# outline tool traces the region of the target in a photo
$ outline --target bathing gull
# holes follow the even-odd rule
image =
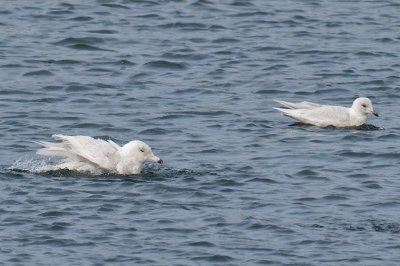
[[[35,142],[43,147],[37,151],[38,154],[50,156],[59,156],[65,158],[62,162],[48,170],[66,169],[80,171],[86,171],[94,173],[100,173],[109,172],[121,174],[139,174],[143,168],[145,161],[150,161],[161,164],[163,161],[158,157],[154,155],[150,147],[144,142],[137,140],[132,141],[122,146],[122,147],[110,140],[106,141],[101,139],[96,139],[89,136],[76,136],[52,135],[54,139],[61,142],[57,143],[42,141]]]

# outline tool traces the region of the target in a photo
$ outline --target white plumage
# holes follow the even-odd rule
[[[51,170],[60,169],[66,169],[80,171],[88,171],[94,173],[112,172],[122,174],[137,174],[141,172],[145,161],[152,161],[158,163],[162,163],[161,159],[154,155],[150,147],[144,142],[137,140],[132,141],[126,144],[122,147],[110,140],[106,141],[101,139],[95,139],[89,136],[75,136],[53,135],[52,137],[61,143],[56,143],[41,141],[35,142],[44,147],[37,151],[38,154],[50,156],[59,156],[65,158],[61,163],[51,168]]]
[[[367,114],[379,115],[374,111],[371,101],[365,97],[356,98],[350,108],[340,106],[324,105],[309,102],[293,103],[284,101],[274,100],[288,109],[280,108],[273,108],[281,112],[285,115],[294,119],[302,123],[313,125],[320,127],[334,126],[335,127],[353,127],[365,124],[367,119]]]

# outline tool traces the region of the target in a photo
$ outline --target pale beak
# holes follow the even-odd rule
[[[156,156],[153,156],[148,159],[148,160],[156,163],[161,164],[163,163],[163,160]]]

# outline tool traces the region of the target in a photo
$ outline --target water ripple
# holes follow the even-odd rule
[[[283,1],[241,0],[223,1],[193,0],[83,1],[3,1],[0,20],[3,38],[0,42],[1,70],[0,111],[0,211],[2,251],[1,260],[4,264],[61,265],[186,265],[190,264],[213,265],[397,265],[400,261],[398,254],[399,177],[398,74],[399,65],[398,3],[371,1]],[[91,174],[64,170],[39,172],[40,166],[56,164],[60,158],[47,158],[35,154],[38,147],[33,141],[50,140],[51,134],[90,135],[123,144],[137,138],[146,141],[166,163],[162,165],[147,164],[139,175]],[[319,128],[295,124],[290,126],[273,109],[273,99],[289,99],[347,106],[358,96],[369,96],[380,114],[380,118],[370,117],[366,126],[345,129]]]
[[[163,60],[159,60],[157,61],[152,61],[145,64],[145,66],[149,67],[150,68],[163,68],[171,70],[183,70],[187,68],[187,67],[184,63],[180,63],[168,61]]]

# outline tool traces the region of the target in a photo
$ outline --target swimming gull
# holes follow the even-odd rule
[[[61,143],[55,143],[43,141],[34,142],[44,147],[37,151],[38,154],[50,156],[59,156],[65,159],[60,163],[49,170],[66,169],[80,171],[86,171],[94,173],[98,173],[111,172],[121,174],[139,174],[143,168],[145,161],[150,161],[161,164],[163,161],[158,157],[154,155],[150,147],[144,142],[137,140],[132,141],[121,147],[111,140],[106,141],[101,139],[96,139],[89,136],[76,136],[54,135],[52,137]]]
[[[320,127],[334,126],[335,127],[356,127],[365,124],[367,119],[367,114],[372,114],[378,117],[378,113],[374,111],[371,101],[365,97],[356,98],[350,108],[340,106],[324,105],[308,102],[293,103],[279,100],[274,100],[286,108],[273,108],[281,112],[286,116],[290,117],[302,123],[313,125]]]

